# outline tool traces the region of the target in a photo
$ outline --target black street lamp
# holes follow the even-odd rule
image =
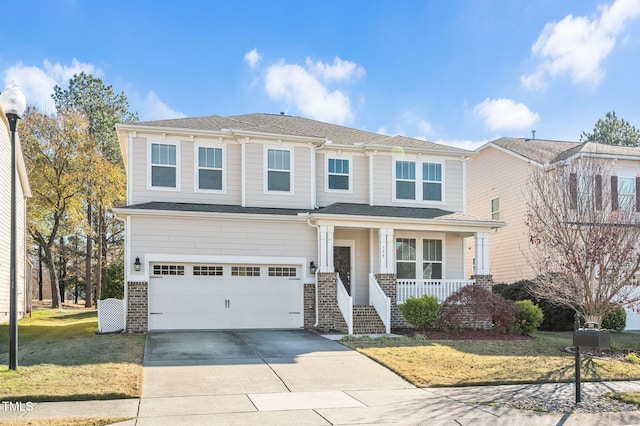
[[[10,126],[11,140],[11,225],[10,248],[10,318],[9,331],[10,337],[9,360],[9,369],[17,370],[18,342],[17,311],[17,238],[16,215],[16,139],[17,123],[26,107],[26,100],[24,95],[16,84],[11,82],[5,90],[0,95],[0,104],[6,115]]]

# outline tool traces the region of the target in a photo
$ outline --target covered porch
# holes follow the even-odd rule
[[[372,306],[384,325],[384,332],[389,332],[391,327],[405,326],[397,305],[402,304],[409,297],[419,297],[425,294],[434,295],[441,302],[456,291],[479,280],[484,283],[490,280],[489,259],[489,236],[492,229],[504,226],[503,222],[481,219],[435,209],[360,206],[354,211],[353,204],[341,209],[331,208],[321,209],[309,215],[309,224],[318,230],[318,277],[317,284],[319,293],[335,293],[335,303],[349,333],[359,328],[357,313]],[[465,241],[468,237],[474,239],[475,272],[471,274],[465,270],[466,258]],[[316,307],[322,314],[333,301],[325,299],[320,295]],[[365,316],[371,320],[370,308]],[[331,318],[330,313],[325,313],[324,318]]]

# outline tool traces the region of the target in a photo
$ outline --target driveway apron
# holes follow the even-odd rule
[[[183,420],[193,424],[215,422],[228,423],[272,423],[327,424],[326,420],[318,414],[317,409],[357,408],[366,406],[350,395],[348,391],[362,391],[416,389],[412,385],[382,366],[355,351],[311,332],[300,330],[239,330],[235,331],[205,331],[149,333],[145,350],[143,391],[137,424],[179,424]]]

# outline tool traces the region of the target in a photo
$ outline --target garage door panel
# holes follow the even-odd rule
[[[281,328],[303,328],[303,285],[301,280],[288,277],[236,277],[204,276],[194,277],[188,276],[175,276],[151,277],[149,281],[149,329],[154,330],[190,329]]]

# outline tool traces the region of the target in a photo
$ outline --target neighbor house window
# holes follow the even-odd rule
[[[635,211],[635,195],[636,191],[635,186],[635,178],[618,177],[618,205],[621,210],[630,211]]]
[[[423,279],[442,279],[442,240],[432,239],[425,239],[423,242]]]
[[[174,144],[169,144],[151,143],[151,187],[164,188],[177,188],[177,177],[178,173],[177,164],[177,146]]]
[[[342,159],[328,158],[328,177],[327,188],[333,190],[343,190],[347,191],[351,188],[349,184],[350,178],[350,163],[348,159]]]
[[[267,191],[274,191],[291,192],[291,151],[287,150],[267,149]]]
[[[220,148],[202,147],[198,147],[198,189],[203,190],[210,190],[221,191],[223,188],[223,150]]]
[[[396,181],[396,199],[416,200],[415,199],[416,171],[415,162],[403,161],[396,161],[396,171],[395,175]]]
[[[396,273],[398,279],[416,279],[416,240],[411,238],[398,238],[396,241]]]
[[[491,199],[490,203],[491,213],[491,219],[494,220],[500,220],[500,199],[501,198],[498,197]]]
[[[426,201],[442,201],[442,165],[438,163],[422,163],[422,172],[423,190],[422,199]]]

